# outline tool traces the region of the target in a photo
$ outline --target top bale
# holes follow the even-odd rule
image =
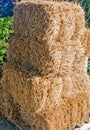
[[[36,70],[40,73],[46,74],[50,72],[53,73],[59,73],[61,64],[61,60],[65,61],[62,58],[62,50],[64,50],[63,45],[67,48],[72,46],[71,44],[75,41],[79,40],[77,36],[81,36],[82,33],[85,27],[84,24],[80,25],[80,20],[84,21],[84,14],[82,9],[79,5],[75,5],[72,3],[67,2],[63,2],[43,1],[38,0],[34,1],[30,0],[32,1],[26,2],[20,2],[16,7],[14,11],[14,29],[15,33],[13,37],[11,38],[9,42],[8,57],[8,61],[12,63],[12,62],[20,65],[21,66],[28,68],[32,68]],[[67,41],[71,41],[69,45],[66,45]],[[71,52],[69,52],[69,55],[74,54]],[[77,17],[76,13],[77,14],[79,15]],[[66,53],[63,54],[64,56]]]
[[[37,41],[46,40],[56,40],[58,41],[65,40],[69,39],[68,40],[72,37],[75,26],[75,19],[74,12],[70,9],[72,5],[71,3],[65,2],[61,2],[45,1],[35,1],[35,2],[30,1],[28,2],[22,2],[18,3],[14,11],[14,28],[15,34],[20,35],[18,36],[24,35],[22,36],[27,35],[30,37],[28,38],[33,38],[39,40]]]

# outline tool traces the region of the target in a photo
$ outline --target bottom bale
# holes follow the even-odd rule
[[[81,87],[83,88],[81,90],[80,88],[81,80],[77,78],[78,83],[76,88],[74,88],[75,86],[75,80],[73,85],[71,87],[69,83],[65,84],[62,79],[63,79],[62,76],[55,76],[51,75],[43,76],[37,75],[36,72],[31,71],[31,72],[26,71],[23,67],[22,69],[17,67],[18,66],[11,65],[7,63],[7,64],[4,65],[3,69],[2,88],[3,92],[2,99],[3,97],[3,102],[1,102],[1,106],[3,106],[2,110],[4,114],[12,119],[16,120],[20,120],[24,121],[27,125],[31,125],[31,129],[34,130],[72,130],[75,126],[75,125],[85,121],[88,117],[89,111],[89,98],[87,90],[87,88],[85,92],[85,89],[86,85]],[[75,75],[70,81],[70,83],[73,78],[75,79]],[[65,92],[65,88],[67,88],[66,90]],[[6,96],[7,98],[4,97]]]
[[[53,111],[46,112],[42,112],[44,113],[40,115],[36,113],[35,115],[35,119],[33,119],[33,123],[31,124],[29,122],[25,122],[26,125],[31,125],[31,129],[32,130],[73,130],[73,129],[77,124],[81,124],[86,121],[88,121],[88,104],[85,104],[84,105],[85,101],[84,103],[83,98],[84,96],[84,100],[88,103],[87,100],[87,96],[82,94],[83,95],[79,95],[71,99],[67,99],[67,101],[59,106],[60,107],[55,106],[57,107],[51,110]],[[11,121],[13,120],[17,122],[18,122],[18,119],[16,111],[15,112],[16,107],[12,107],[11,105],[10,109],[8,105],[6,109],[4,106],[3,104],[3,106],[5,111],[4,112]],[[81,100],[83,101],[81,101],[83,105],[83,106],[86,105],[86,112],[81,109],[79,101],[75,102],[75,101],[78,97],[80,101]],[[8,100],[8,102],[6,102],[7,105],[11,103],[9,101],[10,97]],[[12,117],[10,117],[11,112],[12,110]],[[19,118],[19,121],[21,124],[20,120]],[[79,103],[79,107],[78,105]],[[14,116],[14,120],[13,118]]]

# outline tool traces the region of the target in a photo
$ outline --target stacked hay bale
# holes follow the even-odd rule
[[[32,1],[28,2],[22,2],[17,4],[14,11],[14,31],[15,31],[14,35],[11,35],[9,40],[8,57],[8,62],[4,64],[3,69],[3,76],[2,81],[3,91],[3,95],[0,107],[5,115],[14,120],[21,121],[21,120],[30,125],[33,130],[72,130],[76,124],[80,123],[88,119],[89,107],[89,86],[90,88],[89,77],[84,73],[83,66],[84,66],[85,50],[81,42],[81,37],[85,37],[85,28],[84,13],[80,6],[72,3],[65,2],[59,3],[60,2],[35,1],[35,2]],[[4,99],[5,95],[8,98]]]

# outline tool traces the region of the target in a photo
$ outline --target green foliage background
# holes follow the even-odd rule
[[[2,66],[3,64],[6,60],[6,54],[7,56],[6,52],[8,45],[8,40],[9,34],[13,32],[12,27],[12,22],[14,20],[10,17],[6,17],[4,18],[0,18],[0,78],[2,74]]]
[[[13,19],[12,17],[7,17],[3,18],[0,18],[0,78],[2,74],[2,66],[5,61],[6,61],[6,54],[7,56],[6,52],[8,45],[8,37],[10,33],[13,33],[12,27]],[[90,28],[90,0],[71,0],[69,1],[79,2],[84,9],[85,11],[86,25],[86,26]],[[89,59],[88,66],[88,71],[90,74],[90,61]]]

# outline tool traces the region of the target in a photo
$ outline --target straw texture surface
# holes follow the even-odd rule
[[[32,130],[71,130],[78,124],[88,120],[88,115],[90,111],[90,80],[88,75],[84,71],[84,60],[86,56],[90,54],[89,47],[90,31],[85,28],[84,12],[80,6],[76,4],[72,3],[65,2],[41,1],[38,0],[34,2],[32,0],[28,2],[21,2],[16,5],[14,12],[14,34],[9,37],[9,44],[7,62],[3,67],[3,77],[1,82],[2,86],[0,94],[1,99],[0,100],[1,105],[0,108],[6,116],[16,121],[22,121],[31,126]]]
[[[85,50],[85,56],[86,56],[90,57],[90,30],[88,29],[87,28],[81,38],[81,41],[83,46]]]
[[[22,3],[18,5],[15,9],[14,22],[15,20],[14,25],[15,35],[10,37],[10,43],[8,51],[8,60],[17,64],[19,64],[28,68],[32,68],[38,71],[38,73],[47,74],[51,72],[54,73],[58,73],[60,69],[61,50],[61,46],[63,40],[64,41],[70,40],[73,35],[74,30],[75,26],[75,18],[74,13],[71,9],[70,11],[71,4],[67,3],[64,3],[58,4],[58,2],[42,2],[37,4],[37,3],[33,5],[31,2],[31,4],[27,2],[24,3],[24,5],[22,1]],[[23,13],[18,13],[21,12]],[[24,13],[25,15],[22,14]],[[14,49],[17,48],[16,50]],[[18,20],[18,24],[17,22]]]
[[[23,119],[26,123],[31,125],[32,128],[36,130],[37,128],[41,130],[47,129],[54,130],[59,130],[72,129],[77,123],[81,123],[83,121],[88,120],[89,104],[88,95],[87,90],[88,92],[87,84],[81,76],[80,82],[78,82],[78,81],[79,77],[74,75],[73,78],[69,79],[71,77],[65,76],[64,80],[62,80],[62,77],[49,76],[42,76],[42,77],[36,74],[33,71],[29,72],[24,69],[18,68],[16,66],[8,64],[5,64],[3,70],[4,68],[3,75],[4,75],[2,81],[3,87],[3,91],[8,95],[6,101],[3,102],[4,108],[3,110],[6,115],[10,114],[9,115],[9,117],[12,118],[17,119],[17,117]],[[16,105],[16,108],[17,112],[14,110]],[[9,109],[9,113],[8,113],[7,108]],[[19,114],[20,117],[18,117],[18,112]],[[78,86],[77,87],[77,82],[78,84]],[[83,79],[83,84],[82,82]]]

